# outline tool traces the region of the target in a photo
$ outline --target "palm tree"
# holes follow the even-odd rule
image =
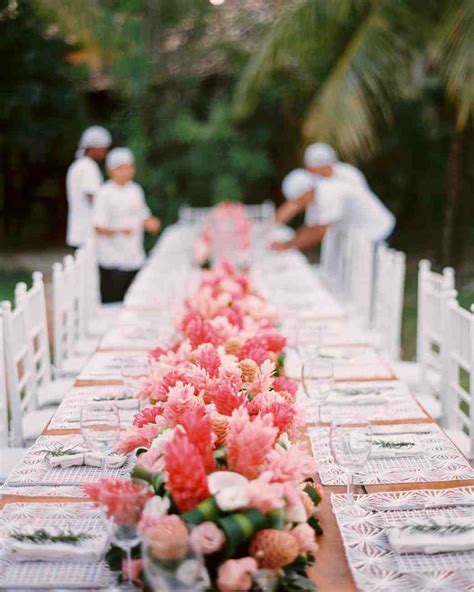
[[[235,94],[234,111],[237,118],[243,118],[252,111],[271,76],[277,71],[300,78],[311,72],[316,73],[312,81],[314,93],[306,111],[302,131],[306,140],[324,140],[334,145],[340,154],[349,160],[369,158],[376,150],[381,121],[389,125],[393,119],[393,108],[402,97],[416,93],[422,86],[426,71],[436,71],[444,82],[448,100],[452,107],[455,131],[453,135],[450,166],[451,174],[443,237],[443,253],[446,262],[452,258],[453,229],[462,189],[462,153],[467,137],[471,138],[474,115],[474,3],[469,0],[324,0],[294,0],[288,3],[268,32],[258,52],[252,57],[242,75]]]

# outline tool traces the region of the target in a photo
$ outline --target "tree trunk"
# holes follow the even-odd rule
[[[462,163],[462,143],[463,135],[461,130],[455,130],[453,135],[449,157],[447,199],[446,203],[444,220],[442,232],[442,262],[444,266],[454,264],[454,251],[453,247],[454,243],[455,223],[459,204],[461,189]]]

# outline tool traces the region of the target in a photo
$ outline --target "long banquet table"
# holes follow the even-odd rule
[[[145,351],[150,348],[134,344],[132,338],[127,344],[127,333],[120,338],[120,326],[132,327],[134,318],[155,315],[171,304],[169,300],[182,298],[184,287],[189,288],[194,279],[189,273],[185,281],[179,275],[190,260],[189,232],[184,227],[174,226],[166,231],[150,256],[146,265],[138,275],[127,296],[123,313],[118,315],[116,326],[109,331],[115,331],[113,340],[105,337],[94,356],[100,356],[103,351]],[[353,320],[327,290],[301,254],[296,252],[281,254],[278,260],[274,254],[270,263],[264,262],[259,265],[255,278],[260,284],[259,288],[271,299],[280,288],[280,300],[274,304],[280,307],[282,316],[293,310],[289,301],[292,292],[287,292],[288,285],[279,284],[279,277],[284,276],[283,270],[294,269],[316,289],[310,294],[304,294],[310,305],[314,300],[314,316],[323,321],[339,323],[345,329],[354,325]],[[331,493],[344,493],[345,487],[341,485],[324,485],[325,496],[320,507],[320,519],[325,534],[319,538],[319,549],[311,575],[321,592],[352,592],[358,590],[350,571],[339,529],[331,504]],[[2,493],[1,507],[14,502],[35,503],[46,503],[63,502],[69,504],[86,501],[83,497],[73,497],[69,495],[55,495],[54,490],[39,487],[23,489],[8,487],[8,482]],[[447,489],[474,485],[474,478],[425,482],[389,483],[358,486],[356,491],[360,494],[407,491],[417,489]],[[421,411],[418,418],[398,420],[392,420],[388,416],[383,420],[373,421],[377,425],[420,424],[432,424],[433,420]],[[88,387],[121,384],[117,378],[93,379],[79,376],[75,386],[86,391]],[[44,436],[64,436],[80,433],[77,428],[52,429],[50,425],[44,432]],[[348,330],[341,332],[343,341],[345,334],[350,343],[340,342],[339,346],[358,347]],[[390,370],[382,379],[388,383],[396,380]],[[375,378],[368,376],[351,379],[362,383],[369,382]],[[59,488],[58,493],[63,494],[66,488]],[[381,359],[381,364],[387,366],[386,360]],[[181,293],[177,287],[178,283],[181,287]],[[167,288],[173,283],[172,290]]]

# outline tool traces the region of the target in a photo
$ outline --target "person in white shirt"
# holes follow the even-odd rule
[[[293,215],[305,209],[305,225],[297,231],[293,240],[272,243],[273,250],[282,250],[293,247],[303,249],[311,248],[321,242],[329,226],[333,226],[344,230],[357,229],[374,242],[384,241],[392,232],[395,226],[395,217],[371,190],[364,176],[355,167],[337,162],[333,149],[325,144],[315,144],[310,146],[305,154],[305,161],[307,168],[313,176],[313,197],[299,197],[294,200],[296,205],[292,210]],[[291,199],[283,192],[287,199]]]
[[[128,288],[145,260],[145,253],[143,245],[143,237],[144,231],[154,234],[158,233],[161,225],[160,220],[151,214],[146,204],[142,187],[133,181],[135,170],[133,153],[127,148],[114,148],[108,155],[106,161],[107,172],[110,178],[100,189],[96,196],[93,213],[93,222],[97,239],[97,255],[99,266],[102,303],[122,301]]]
[[[81,137],[75,161],[69,167],[66,179],[66,186],[68,205],[68,214],[66,244],[72,247],[78,247],[82,245],[93,236],[92,213],[93,199],[103,182],[102,174],[97,163],[104,159],[112,142],[111,134],[104,128],[100,126],[92,126],[84,131]]]
[[[307,208],[314,201],[315,195],[315,186],[312,174],[306,170],[299,168],[292,171],[282,180],[282,192],[286,201],[278,208],[275,217],[275,222],[279,224],[285,224],[291,220],[299,213]]]

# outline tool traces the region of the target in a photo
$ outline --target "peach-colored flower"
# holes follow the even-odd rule
[[[303,523],[298,525],[290,531],[291,533],[296,539],[298,541],[300,553],[304,552],[308,552],[314,555],[318,548],[315,538],[315,533],[313,529],[308,523]]]
[[[206,555],[214,553],[220,550],[224,544],[226,539],[224,532],[219,528],[217,527],[215,523],[208,521],[196,526],[192,531],[190,535],[190,543],[194,551],[200,554]]]
[[[272,472],[263,472],[257,479],[250,481],[247,489],[249,497],[248,508],[255,508],[264,514],[266,514],[273,510],[278,509],[283,507],[285,503],[284,496],[284,490],[282,484],[278,483],[271,483],[272,477]]]
[[[173,560],[182,558],[186,555],[188,548],[188,531],[186,526],[182,519],[175,514],[164,517],[158,520],[155,526],[147,530],[146,537],[148,545],[155,557],[161,560]]]
[[[246,557],[239,559],[230,559],[218,567],[218,577],[217,582],[220,592],[245,592],[251,588],[252,584],[252,576],[258,567],[257,562],[252,557]]]

